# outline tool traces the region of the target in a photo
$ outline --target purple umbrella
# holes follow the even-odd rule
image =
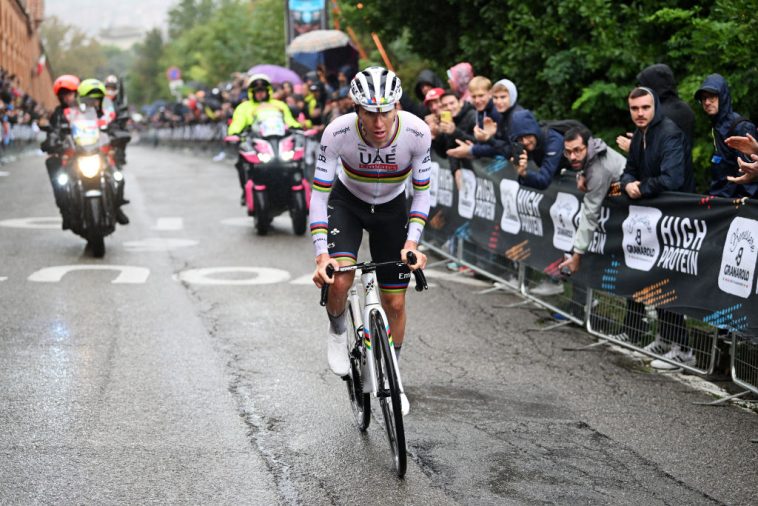
[[[248,76],[258,73],[265,74],[270,79],[272,83],[279,84],[288,81],[294,84],[301,84],[302,80],[294,71],[288,68],[270,64],[262,64],[251,67],[247,72]]]

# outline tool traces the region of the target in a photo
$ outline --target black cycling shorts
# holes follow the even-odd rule
[[[399,260],[401,251],[407,238],[408,212],[405,193],[384,204],[372,205],[365,202],[354,195],[337,179],[330,194],[328,205],[328,249],[330,257],[342,262],[355,264],[364,229],[369,233],[369,245],[372,261],[377,262]],[[386,293],[401,293],[406,290],[410,279],[410,270],[406,265],[396,266],[392,265],[379,267],[376,272],[380,290]]]

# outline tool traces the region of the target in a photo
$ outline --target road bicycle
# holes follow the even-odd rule
[[[370,399],[372,394],[380,403],[388,440],[393,457],[393,466],[398,476],[403,478],[407,467],[407,455],[400,394],[404,392],[397,360],[386,315],[381,306],[376,275],[376,268],[387,265],[403,265],[401,261],[375,262],[366,262],[349,266],[342,266],[335,272],[331,266],[326,267],[329,277],[342,272],[360,271],[360,284],[363,288],[363,298],[359,296],[356,283],[349,289],[347,310],[349,323],[347,345],[351,365],[348,375],[344,376],[355,423],[360,432],[365,432],[370,424]],[[413,272],[416,282],[415,289],[420,292],[428,288],[424,273],[419,268]],[[321,305],[325,307],[328,297],[328,285],[324,284],[321,294]],[[408,261],[411,265],[416,263],[416,256],[409,252]]]

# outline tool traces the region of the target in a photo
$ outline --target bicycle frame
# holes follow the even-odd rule
[[[375,363],[373,353],[373,342],[370,333],[370,326],[365,325],[365,322],[369,322],[371,313],[376,310],[380,314],[390,340],[390,347],[393,365],[397,375],[400,392],[404,394],[404,390],[391,336],[387,317],[381,305],[381,301],[377,289],[378,285],[375,272],[361,272],[360,282],[364,293],[363,298],[364,302],[362,305],[356,283],[351,287],[348,293],[348,303],[351,305],[355,328],[362,332],[362,336],[353,336],[361,339],[365,354],[361,365],[363,382],[363,393],[371,393],[376,399],[380,390],[376,378]]]

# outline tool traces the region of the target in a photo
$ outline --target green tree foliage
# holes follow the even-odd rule
[[[131,102],[138,104],[148,103],[160,98],[168,97],[169,93],[168,84],[165,74],[165,68],[160,62],[164,52],[164,41],[160,30],[156,28],[148,32],[143,42],[134,45],[134,60],[127,79],[127,90]]]
[[[163,62],[166,67],[174,65],[182,69],[186,81],[194,81],[209,85],[228,79],[231,73],[246,70],[253,65],[260,63],[284,64],[284,3],[279,0],[259,0],[255,1],[225,0],[214,2],[207,0],[184,0],[172,12],[171,31],[177,35],[168,42]],[[209,3],[212,8],[210,12],[205,9]],[[181,30],[176,28],[181,25],[178,20],[182,20]],[[194,20],[194,24],[188,25],[189,20]]]
[[[403,38],[420,57],[434,63],[434,67],[442,76],[445,69],[460,61],[470,61],[477,72],[495,79],[507,76],[518,85],[520,102],[543,118],[576,118],[583,121],[607,141],[612,142],[617,134],[632,128],[625,99],[642,68],[654,63],[668,63],[679,81],[680,96],[694,108],[698,120],[698,136],[695,152],[697,170],[702,173],[707,165],[711,149],[708,142],[709,122],[692,95],[707,74],[719,72],[729,80],[736,110],[748,117],[758,111],[758,94],[749,93],[758,76],[755,49],[758,45],[758,26],[755,0],[704,0],[700,2],[680,0],[550,0],[531,2],[512,0],[447,0],[443,2],[409,2],[402,0],[384,0],[380,2],[364,2],[362,10],[342,2],[343,20],[361,33],[376,31],[385,42]]]

